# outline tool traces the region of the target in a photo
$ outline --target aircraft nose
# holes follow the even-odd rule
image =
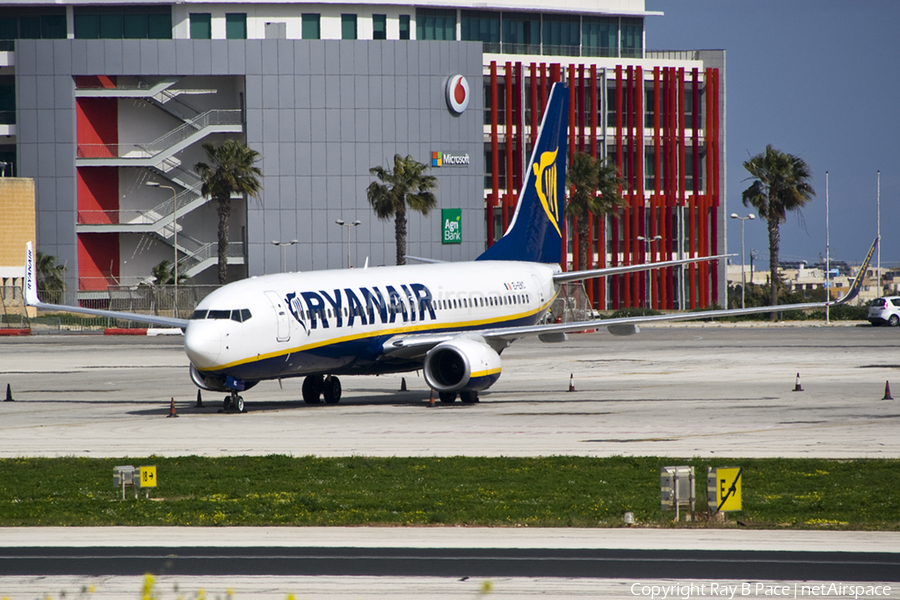
[[[218,359],[222,346],[222,336],[217,325],[211,321],[192,321],[186,329],[184,343],[186,353],[192,364],[201,369],[214,367],[218,365]]]

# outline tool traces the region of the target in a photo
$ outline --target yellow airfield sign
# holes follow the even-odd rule
[[[142,488],[157,487],[157,479],[156,466],[140,466],[140,487]]]
[[[742,468],[715,468],[716,496],[716,500],[717,512],[741,511],[741,478]]]

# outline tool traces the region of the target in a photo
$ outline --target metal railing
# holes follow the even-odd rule
[[[136,158],[151,158],[169,149],[186,140],[198,132],[209,127],[222,126],[241,125],[242,121],[241,109],[214,109],[205,113],[149,143],[143,144],[134,143],[118,144],[77,144],[77,158]]]

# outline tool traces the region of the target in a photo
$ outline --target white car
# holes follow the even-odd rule
[[[869,303],[867,318],[872,325],[880,325],[886,323],[890,326],[894,327],[900,324],[900,296],[890,296],[877,298]]]

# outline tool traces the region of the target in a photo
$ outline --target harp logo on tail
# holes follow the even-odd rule
[[[555,151],[542,153],[537,164],[533,164],[533,169],[535,176],[535,188],[544,210],[560,236],[559,220],[557,196],[557,184],[558,176],[556,158],[559,151],[557,147]]]

